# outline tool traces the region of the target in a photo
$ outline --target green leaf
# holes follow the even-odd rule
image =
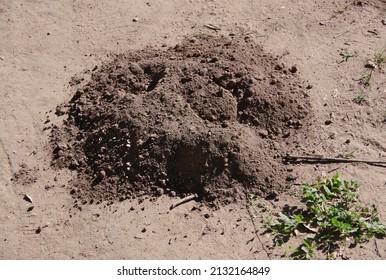
[[[319,180],[317,184],[313,185],[304,184],[302,201],[304,204],[304,209],[302,209],[302,214],[297,213],[277,214],[278,218],[274,221],[264,222],[266,228],[275,233],[274,240],[275,244],[282,244],[288,241],[295,229],[299,231],[307,232],[307,228],[317,228],[317,232],[306,237],[295,251],[291,257],[301,259],[309,259],[313,257],[315,248],[322,248],[327,257],[333,255],[334,250],[346,244],[347,240],[352,240],[356,244],[367,241],[373,237],[386,237],[386,226],[381,223],[378,215],[378,210],[375,205],[367,206],[363,206],[357,203],[359,196],[357,192],[359,185],[355,180],[341,182],[338,172],[330,179],[323,181]],[[300,224],[307,225],[299,227]]]

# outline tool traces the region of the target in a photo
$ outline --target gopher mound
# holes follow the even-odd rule
[[[281,163],[292,137],[302,131],[310,105],[302,82],[298,76],[296,66],[288,68],[276,58],[263,51],[261,47],[252,42],[232,37],[207,37],[197,36],[166,50],[147,48],[118,55],[108,62],[92,70],[89,78],[73,82],[74,94],[69,103],[57,107],[57,115],[67,115],[63,127],[53,130],[52,136],[54,165],[76,170],[78,175],[74,180],[71,194],[85,203],[131,199],[145,195],[160,196],[166,193],[179,195],[196,194],[203,200],[215,205],[234,202],[248,192],[270,192],[284,187],[288,169]]]

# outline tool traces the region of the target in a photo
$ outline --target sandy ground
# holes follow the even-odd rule
[[[256,237],[250,215],[243,204],[233,205],[213,211],[193,202],[169,211],[173,198],[163,197],[154,202],[146,200],[142,204],[127,201],[110,206],[90,205],[80,211],[72,207],[73,200],[64,185],[76,174],[63,170],[57,171],[50,169],[51,151],[47,148],[50,132],[44,129],[47,118],[56,124],[61,122],[52,114],[58,104],[69,100],[72,93],[68,86],[70,79],[106,59],[110,54],[149,46],[172,46],[191,34],[211,34],[215,32],[203,25],[210,24],[220,27],[219,34],[239,33],[252,38],[267,51],[282,58],[289,65],[296,65],[302,78],[314,87],[309,92],[316,121],[313,128],[318,136],[311,145],[301,146],[293,154],[314,154],[328,156],[351,153],[357,158],[385,160],[386,79],[383,70],[374,70],[369,87],[363,88],[357,81],[366,74],[365,63],[386,44],[386,25],[381,22],[386,16],[386,0],[361,1],[363,5],[355,5],[350,1],[321,2],[312,0],[236,1],[219,0],[205,1],[134,1],[130,0],[96,1],[74,0],[52,1],[45,0],[9,1],[1,0],[0,5],[0,164],[2,171],[0,175],[0,259],[278,259],[284,251],[279,248],[271,251],[272,237],[267,235]],[[354,178],[361,182],[361,202],[378,204],[380,220],[386,222],[386,174],[384,168],[361,164],[335,164],[331,165],[294,165],[297,176],[296,183],[313,182],[318,175],[332,173],[335,169],[345,178]],[[386,259],[386,240],[371,241],[346,252],[346,257],[352,259]],[[277,207],[295,199],[285,192],[280,197]],[[363,90],[365,101],[360,105],[352,101]],[[33,198],[34,209],[27,211],[31,204],[22,199],[26,193]],[[343,62],[340,54],[346,51],[357,54]],[[25,174],[17,173],[20,169],[29,171]],[[263,232],[261,224],[257,224],[259,232]],[[39,225],[43,230],[36,234]],[[12,180],[15,173],[19,179]]]

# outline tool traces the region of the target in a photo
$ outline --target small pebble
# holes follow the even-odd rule
[[[98,174],[98,178],[101,179],[105,178],[106,176],[106,172],[103,170],[101,170]]]
[[[329,125],[332,124],[332,120],[326,120],[325,123],[325,125]]]
[[[38,227],[35,231],[36,234],[40,234],[42,230],[42,228],[43,227],[39,226]]]
[[[296,73],[298,70],[296,66],[294,66],[296,65],[293,66],[288,70],[292,73]]]
[[[144,72],[144,71],[138,63],[132,62],[131,64],[130,62],[129,68],[132,73],[137,75],[145,73]]]
[[[171,197],[175,197],[176,196],[176,192],[174,191],[170,191],[169,196]]]
[[[23,199],[28,202],[31,203],[33,203],[32,198],[28,195],[24,195]]]

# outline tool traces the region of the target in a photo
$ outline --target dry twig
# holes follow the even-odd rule
[[[170,206],[170,210],[171,210],[178,206],[188,202],[192,200],[194,200],[198,198],[198,195],[197,194],[194,194],[187,196],[184,198],[178,201]]]
[[[306,156],[297,156],[289,155],[284,158],[285,162],[294,163],[365,163],[367,164],[381,166],[386,167],[386,161],[381,161],[365,160],[357,159],[335,158],[318,157]]]

